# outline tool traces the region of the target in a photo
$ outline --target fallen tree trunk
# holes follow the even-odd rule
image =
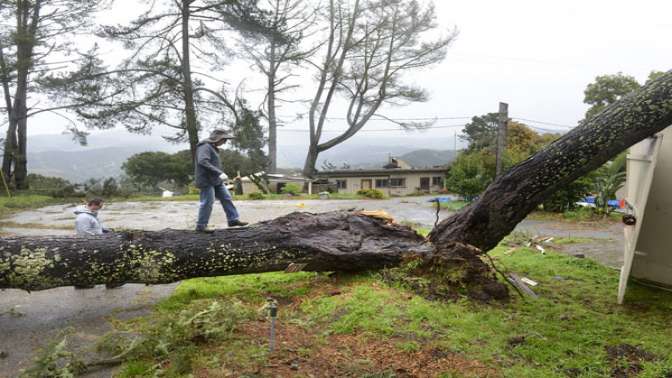
[[[153,284],[170,282],[187,278],[284,270],[291,263],[306,264],[304,271],[352,271],[371,270],[397,265],[409,255],[428,257],[425,261],[442,261],[444,268],[451,264],[467,266],[466,281],[474,280],[484,293],[497,295],[499,289],[483,278],[487,271],[477,255],[494,247],[532,210],[559,187],[596,168],[630,146],[672,124],[672,70],[633,94],[616,103],[517,166],[491,184],[478,201],[457,214],[441,222],[430,234],[429,243],[407,227],[391,224],[383,220],[351,213],[308,214],[296,213],[246,228],[220,230],[211,235],[198,234],[191,231],[168,230],[156,232],[131,232],[87,239],[45,237],[41,238],[0,238],[0,288],[44,289],[58,286],[133,282]],[[462,276],[451,271],[444,277]],[[431,266],[424,265],[420,268],[431,270]]]
[[[594,170],[632,145],[672,125],[672,70],[666,74],[616,103],[572,130],[536,154],[512,168],[489,185],[476,202],[455,215],[440,222],[430,235],[430,240],[437,245],[451,241],[459,241],[487,251],[493,248],[507,235],[532,211],[559,188]]]
[[[406,254],[431,255],[432,247],[412,229],[376,218],[347,212],[333,212],[320,214],[295,213],[248,227],[217,230],[212,235],[183,230],[166,230],[154,232],[131,231],[87,238],[57,237],[5,238],[0,240],[0,288],[18,288],[28,290],[40,290],[61,286],[112,283],[140,283],[153,284],[168,283],[188,278],[264,272],[285,270],[289,264],[305,264],[304,271],[352,271],[375,270],[399,264]]]

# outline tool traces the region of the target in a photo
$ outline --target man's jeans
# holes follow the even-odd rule
[[[211,186],[200,188],[200,200],[197,224],[197,229],[206,229],[212,210],[214,199],[217,198],[221,203],[226,214],[227,219],[229,223],[238,220],[239,216],[237,210],[232,202],[232,198],[227,188],[222,184],[215,186]]]

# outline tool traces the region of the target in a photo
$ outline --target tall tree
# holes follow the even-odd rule
[[[163,152],[144,152],[132,155],[121,167],[133,182],[150,188],[154,190],[159,188],[159,184],[165,181],[171,181],[180,186],[185,186],[192,180],[193,170],[191,164],[191,154],[187,151],[182,151],[174,154],[170,154]],[[184,152],[189,154],[185,156]]]
[[[472,117],[471,122],[466,124],[460,137],[461,140],[468,142],[468,151],[477,151],[486,148],[492,147],[496,141],[497,132],[499,121],[499,113],[489,113],[484,115]]]
[[[106,73],[114,76],[115,89],[124,89],[124,93],[114,97],[111,101],[80,111],[80,115],[90,120],[100,128],[119,123],[132,132],[150,132],[153,126],[161,125],[175,130],[175,134],[167,139],[175,141],[187,141],[193,154],[199,139],[198,134],[202,127],[215,123],[227,112],[234,100],[228,98],[225,83],[220,75],[227,60],[228,49],[226,45],[227,33],[233,29],[260,32],[265,32],[264,15],[257,10],[255,0],[234,1],[226,0],[177,0],[158,4],[152,1],[147,10],[128,25],[103,26],[98,34],[115,42],[121,42],[131,53],[120,66]]]
[[[420,88],[401,82],[405,73],[439,62],[444,58],[448,46],[457,34],[453,31],[446,36],[431,40],[426,37],[436,31],[435,12],[432,4],[423,7],[417,0],[329,0],[326,10],[322,16],[327,26],[327,36],[320,52],[322,62],[311,63],[317,70],[317,85],[308,113],[308,119],[310,135],[308,152],[303,169],[304,176],[312,176],[315,172],[316,163],[319,154],[349,139],[362,129],[374,115],[378,115],[384,103],[397,105],[427,100],[427,94]],[[344,95],[346,102],[346,131],[327,140],[322,140],[328,114],[338,92]],[[410,128],[423,126],[418,124],[396,122],[402,127]]]
[[[467,150],[461,152],[453,163],[447,177],[447,184],[450,189],[470,200],[474,198],[484,190],[496,178],[496,139],[498,126],[496,122],[498,117],[498,113],[490,113],[485,115],[473,117],[471,122],[465,126],[463,139],[469,141],[469,146]],[[504,170],[507,170],[516,164],[526,159],[558,136],[548,134],[540,135],[525,125],[515,121],[509,121],[507,126],[506,145],[503,162]]]
[[[585,119],[589,119],[594,115],[602,111],[607,105],[611,104],[640,87],[640,85],[634,77],[620,73],[609,75],[601,75],[596,77],[594,82],[588,84],[584,92],[584,103],[592,106],[586,112]]]
[[[276,113],[281,107],[281,102],[290,101],[280,96],[284,92],[299,86],[288,81],[293,77],[298,76],[293,70],[314,53],[315,48],[307,47],[305,39],[314,31],[315,24],[314,9],[310,8],[306,0],[267,0],[259,6],[269,12],[269,26],[275,33],[265,35],[245,33],[241,44],[245,57],[251,60],[256,68],[266,77],[266,92],[264,100],[264,111],[268,124],[268,143],[269,159],[268,170],[274,173],[277,169],[277,129],[281,122]]]
[[[71,62],[68,56],[73,51],[72,38],[78,32],[82,32],[90,26],[90,20],[101,0],[4,0],[0,2],[0,15],[4,21],[0,26],[0,81],[2,85],[4,116],[8,127],[4,144],[2,170],[6,178],[12,179],[18,189],[25,189],[27,185],[27,130],[29,117],[47,111],[55,112],[64,108],[60,105],[52,107],[39,105],[41,87],[38,78],[48,73],[61,70]],[[73,107],[79,104],[71,104],[67,107]]]
[[[223,163],[227,174],[237,174],[238,169],[242,175],[247,175],[257,173],[266,170],[270,159],[264,150],[267,141],[264,134],[264,129],[260,121],[262,117],[261,112],[250,109],[247,102],[241,98],[241,95],[237,95],[233,102],[227,104],[234,117],[228,122],[228,126],[232,131],[235,137],[231,142],[232,150],[226,150],[221,154]],[[236,161],[231,167],[226,167],[227,160],[229,162]]]

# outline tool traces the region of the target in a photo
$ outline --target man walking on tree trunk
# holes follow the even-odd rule
[[[224,180],[228,180],[228,176],[222,171],[218,147],[224,145],[228,139],[234,138],[224,130],[219,129],[215,129],[208,138],[202,141],[198,144],[196,153],[195,176],[195,184],[200,190],[200,199],[198,217],[196,227],[196,231],[201,232],[208,232],[207,227],[215,198],[219,200],[222,205],[226,215],[229,227],[240,226],[244,226],[248,224],[239,220],[239,215],[235,206],[233,203],[231,195],[225,185]]]

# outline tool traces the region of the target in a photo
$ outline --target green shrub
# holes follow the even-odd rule
[[[286,185],[282,187],[281,191],[283,194],[298,195],[302,193],[302,187],[300,184],[294,183],[287,183]]]
[[[0,218],[6,215],[19,210],[28,209],[32,210],[33,209],[58,203],[58,201],[49,196],[32,194],[14,194],[12,197],[0,196]]]
[[[186,194],[194,195],[195,194],[200,194],[200,189],[194,185],[193,184],[189,184],[187,187]]]
[[[69,185],[64,187],[53,190],[48,194],[54,198],[67,198],[84,197],[85,193],[77,191],[75,185]]]
[[[448,188],[470,202],[485,189],[494,177],[494,173],[489,168],[487,164],[493,157],[485,153],[477,152],[461,153],[456,160],[452,164],[446,180],[446,184]]]
[[[144,371],[142,376],[184,376],[193,370],[192,363],[199,351],[198,347],[209,343],[216,344],[230,339],[237,326],[244,321],[249,321],[257,315],[254,311],[246,307],[240,302],[231,300],[213,301],[207,299],[193,301],[177,312],[158,313],[142,331],[142,336],[127,337],[128,332],[113,332],[106,335],[100,342],[98,346],[100,350],[116,355],[122,355],[121,359],[133,362],[136,370]],[[137,366],[137,361],[152,361],[151,366],[143,365]],[[163,367],[160,361],[171,361],[170,366]],[[156,369],[158,374],[147,374],[146,370]]]
[[[591,173],[590,175],[583,176],[571,183],[561,186],[554,194],[549,197],[542,203],[544,211],[561,213],[576,209],[577,207],[576,203],[585,197],[590,191],[592,183]]]
[[[373,199],[381,199],[385,198],[385,196],[383,192],[379,190],[375,189],[362,189],[357,192],[358,195]]]
[[[252,192],[254,193],[250,193],[247,195],[248,199],[253,200],[261,200],[265,199],[265,195],[263,193],[259,192]]]
[[[75,186],[67,180],[62,178],[47,176],[32,173],[27,176],[30,192],[49,195],[55,198],[67,198],[82,197],[85,193],[78,193]]]

